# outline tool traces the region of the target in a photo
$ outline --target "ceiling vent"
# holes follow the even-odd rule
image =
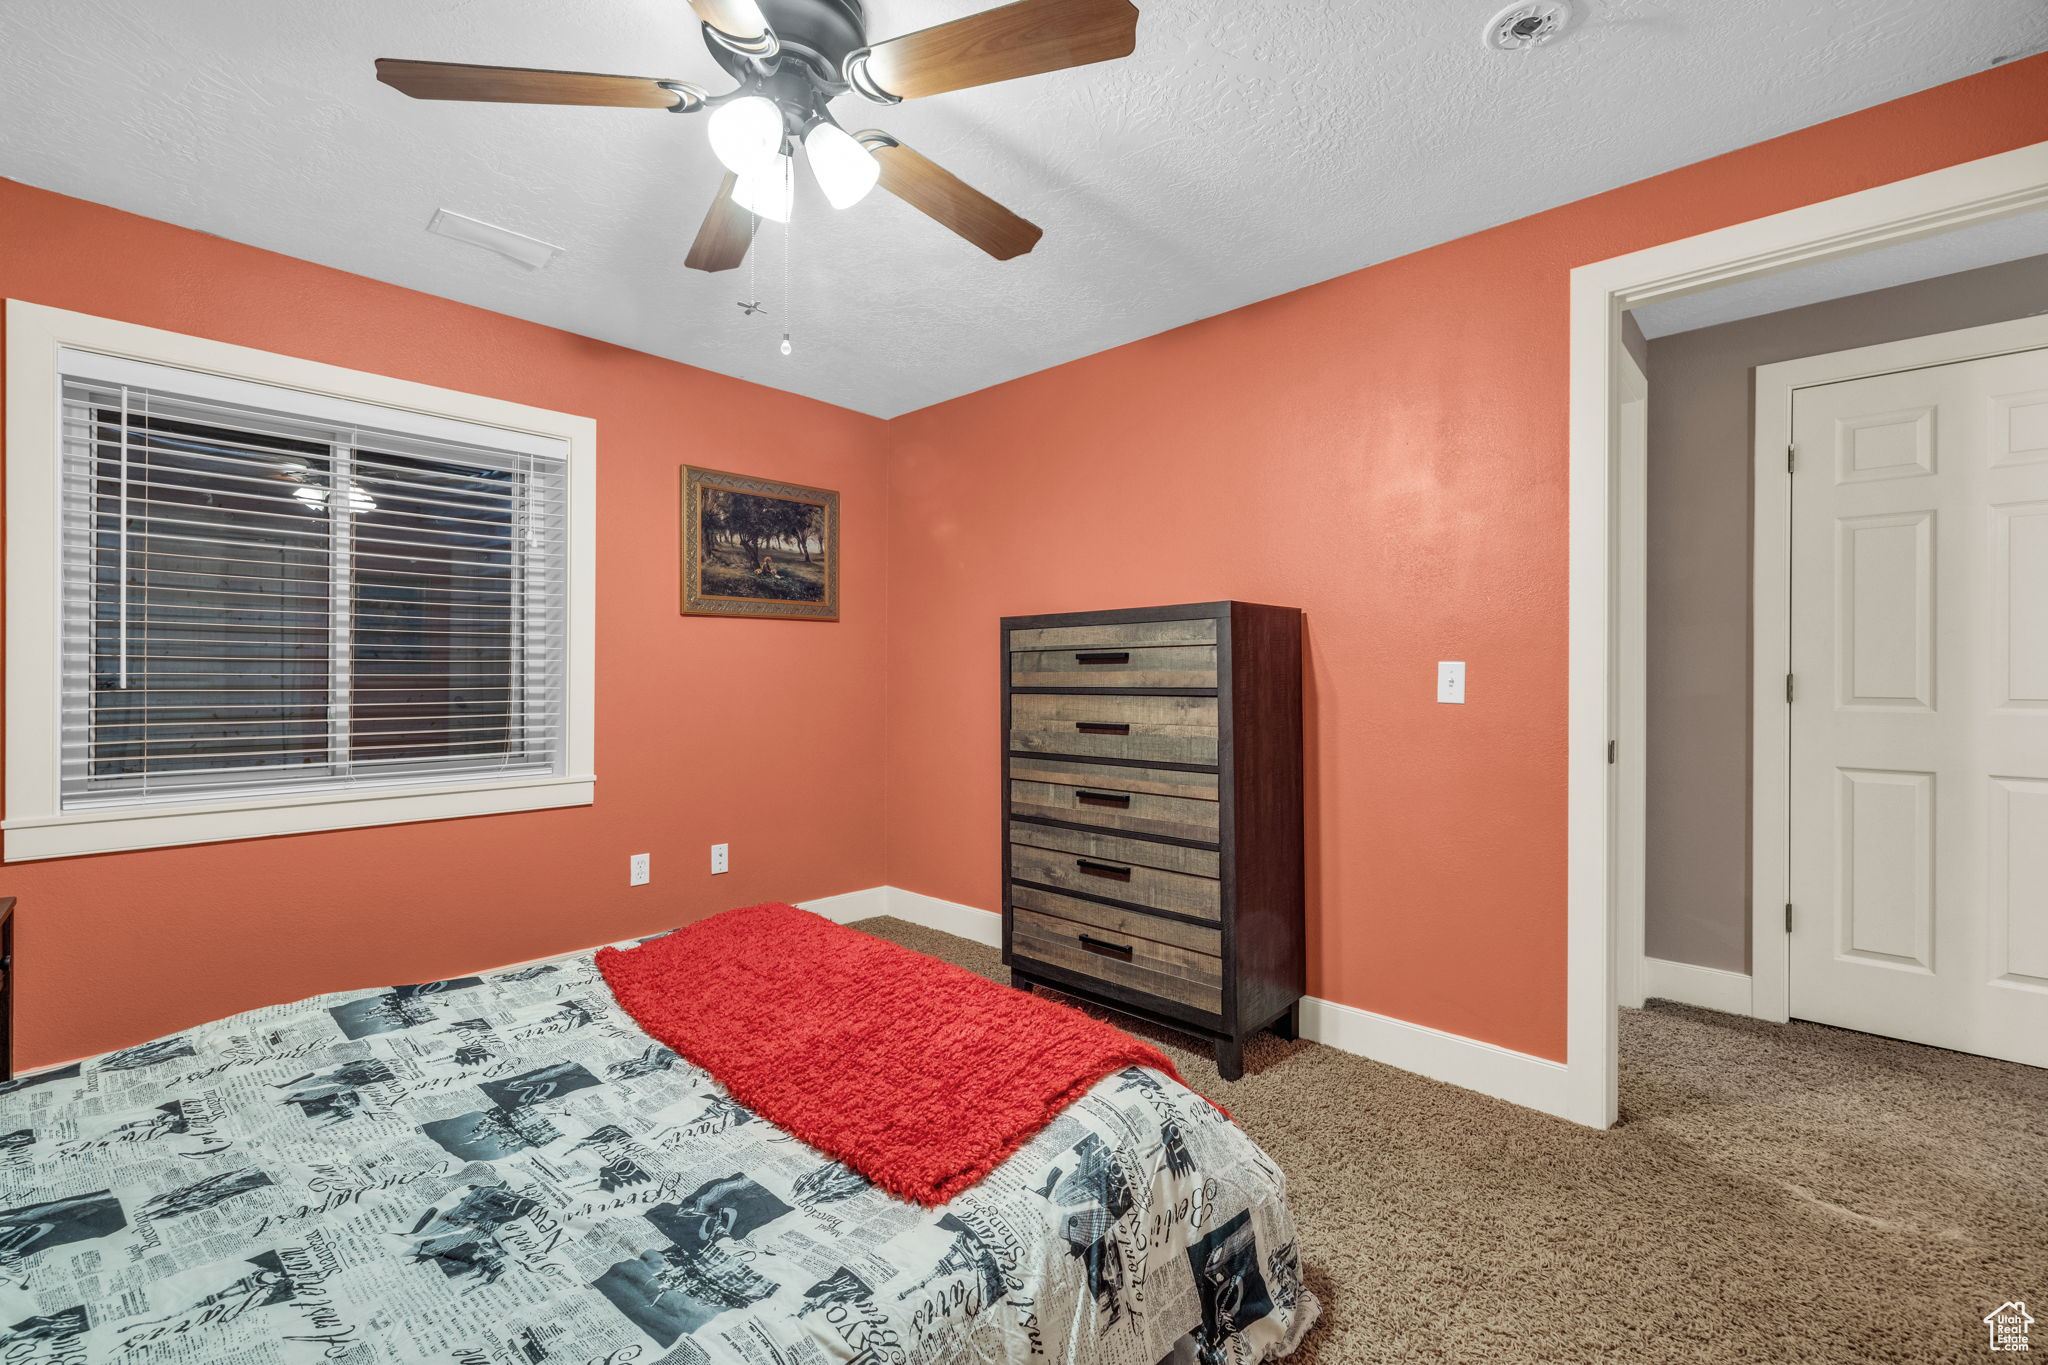
[[[436,212],[428,227],[429,232],[494,252],[530,269],[537,270],[547,265],[563,248],[444,208]]]
[[[1491,49],[1513,52],[1528,51],[1547,44],[1561,35],[1571,22],[1574,12],[1570,0],[1531,0],[1505,9],[1488,22],[1482,36],[1483,43]]]

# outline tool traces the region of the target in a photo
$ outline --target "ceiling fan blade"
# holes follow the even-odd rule
[[[1138,9],[1128,0],[1020,0],[1014,3],[874,45],[863,57],[856,53],[855,65],[865,64],[860,76],[888,96],[915,98],[1124,57],[1135,49]]]
[[[756,0],[690,0],[691,7],[701,21],[728,39],[737,50],[764,56],[771,55],[779,46]]]
[[[743,262],[750,247],[754,229],[753,215],[736,203],[733,196],[738,177],[728,171],[715,199],[702,224],[685,262],[688,268],[709,272],[718,272],[734,268]]]
[[[686,82],[555,70],[429,62],[385,58],[376,60],[378,80],[416,99],[649,108],[688,111],[702,105],[705,92]]]
[[[1033,250],[1044,231],[885,133],[870,131],[859,134],[857,139],[873,153],[881,167],[880,186],[997,259],[1004,261]]]

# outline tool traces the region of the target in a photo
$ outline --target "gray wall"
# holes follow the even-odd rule
[[[1749,971],[1750,594],[1753,367],[1796,358],[2048,313],[2048,255],[2031,258],[1649,341],[1647,892],[1646,950],[1653,957],[1740,972]]]

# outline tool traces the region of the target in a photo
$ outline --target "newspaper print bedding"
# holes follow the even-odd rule
[[[1246,1365],[1289,1352],[1318,1312],[1302,1281],[1282,1175],[1250,1140],[1200,1098],[1158,1073],[1132,1068],[1105,1079],[981,1184],[939,1210],[897,1201],[734,1104],[709,1076],[649,1039],[612,1000],[588,953],[491,975],[335,995],[259,1010],[0,1087],[0,1361],[513,1365],[815,1365],[818,1361]]]

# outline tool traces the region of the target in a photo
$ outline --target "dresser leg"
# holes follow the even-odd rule
[[[1243,1047],[1241,1039],[1217,1039],[1214,1046],[1215,1062],[1222,1079],[1228,1082],[1234,1082],[1240,1079],[1243,1073]]]
[[[1295,1041],[1300,1037],[1299,1024],[1300,1005],[1298,1001],[1271,1025],[1272,1031],[1280,1038],[1287,1041]]]

